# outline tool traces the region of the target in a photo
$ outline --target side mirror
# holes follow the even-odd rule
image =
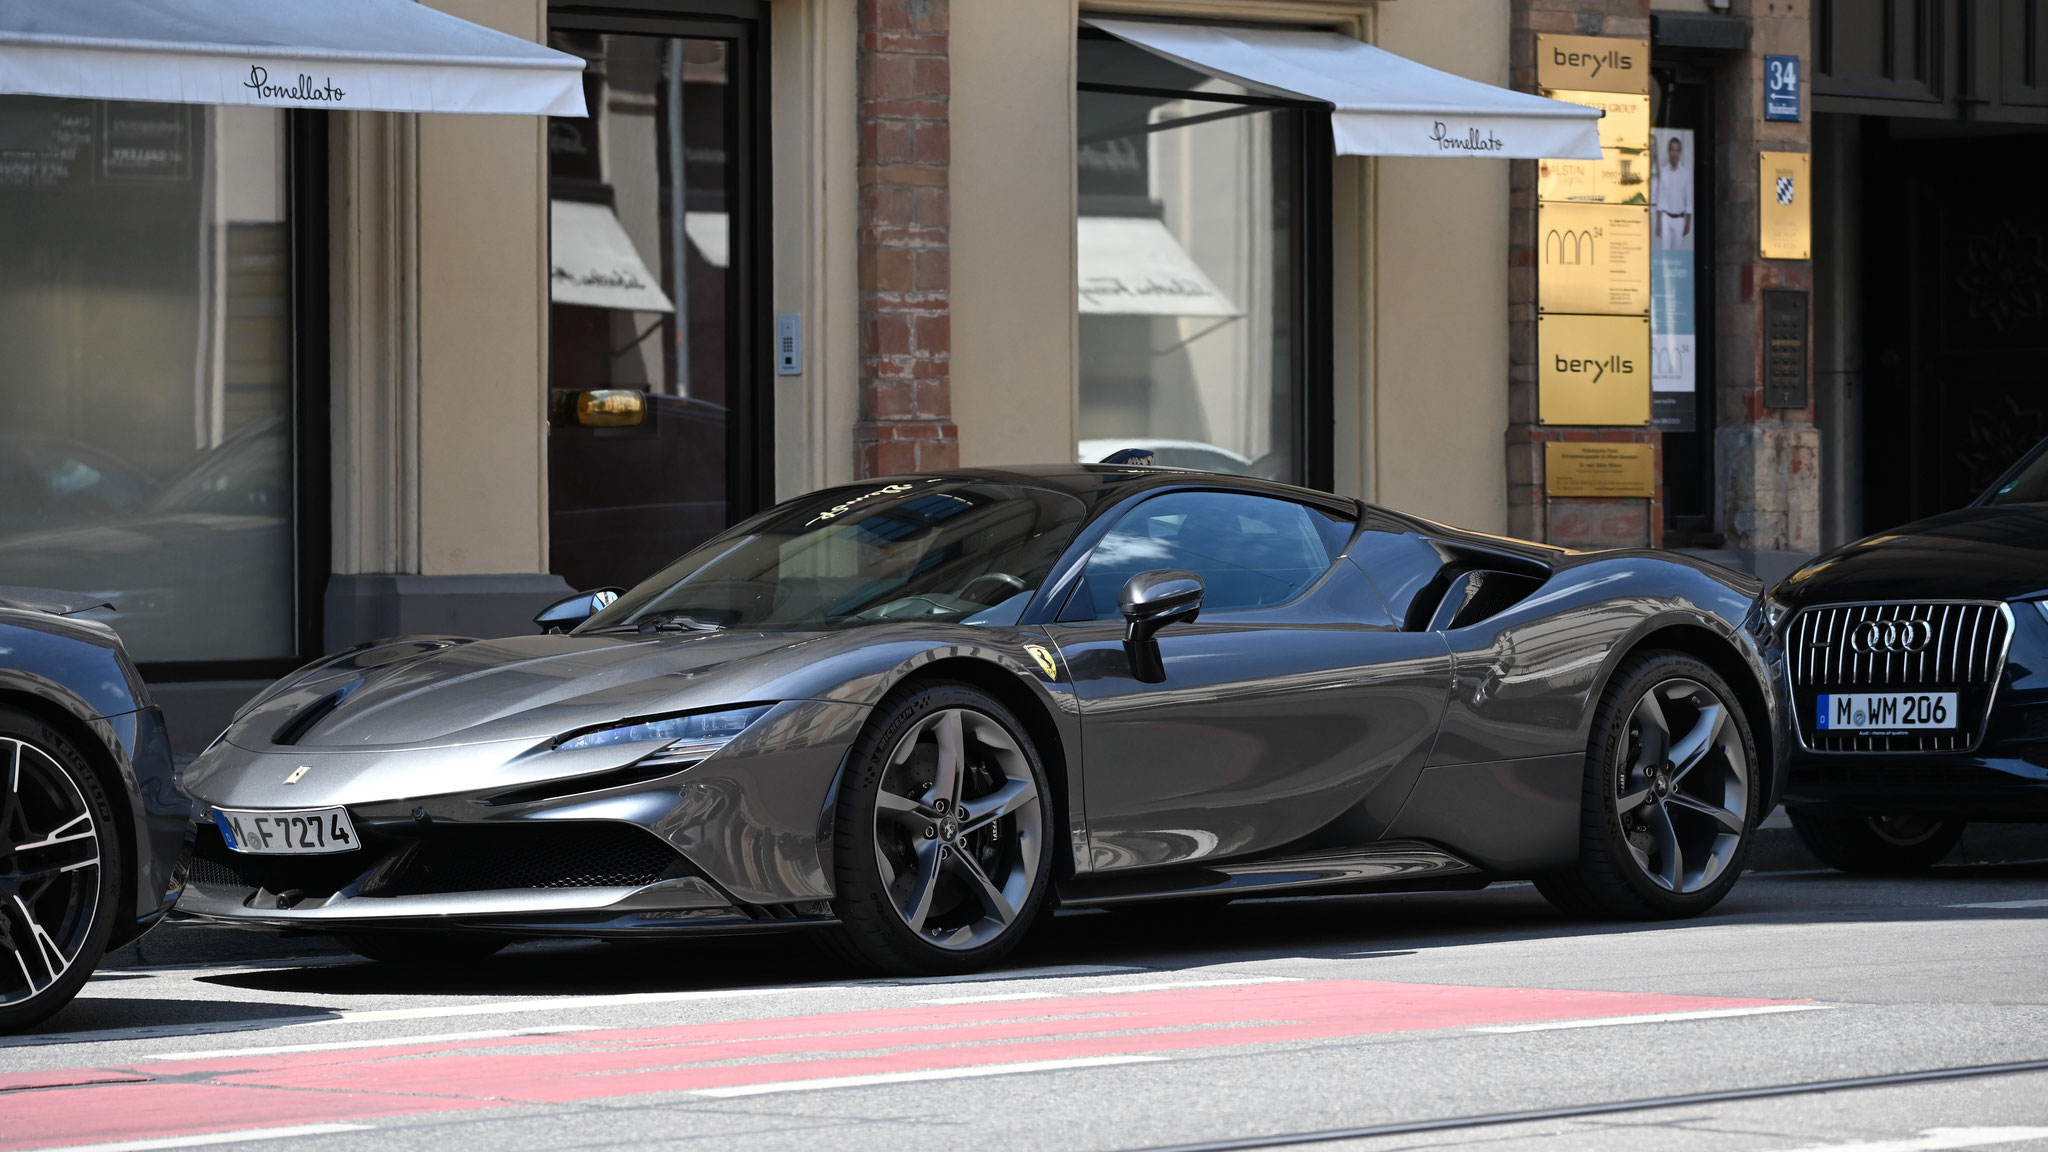
[[[563,633],[575,628],[618,599],[623,590],[615,587],[607,587],[592,591],[581,592],[552,604],[534,617],[534,622],[544,634]]]
[[[1120,595],[1120,608],[1126,623],[1124,646],[1134,677],[1142,682],[1155,683],[1165,680],[1163,663],[1155,638],[1157,633],[1170,624],[1192,622],[1199,614],[1205,589],[1199,577],[1187,571],[1163,569],[1136,574],[1128,580]]]

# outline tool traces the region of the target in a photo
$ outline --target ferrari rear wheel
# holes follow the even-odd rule
[[[0,708],[0,1033],[39,1023],[71,1000],[99,963],[114,924],[122,857],[111,806],[82,753],[62,734],[34,716]]]
[[[1873,816],[1854,813],[1828,814],[1788,808],[1788,816],[1798,837],[1821,862],[1832,868],[1849,872],[1904,874],[1926,871],[1948,855],[1960,839],[1966,825],[1963,821],[1908,815]]]
[[[927,684],[885,701],[850,754],[840,794],[834,843],[840,944],[862,965],[892,974],[939,974],[969,971],[993,962],[1011,950],[1029,929],[1044,898],[1050,866],[1048,789],[1041,761],[1021,723],[995,698],[963,683]]]
[[[377,933],[344,934],[337,937],[345,947],[358,955],[374,961],[395,966],[428,969],[446,969],[484,960],[510,944],[507,938],[488,935],[429,931]]]
[[[1691,656],[1671,651],[1633,655],[1619,670],[1594,716],[1582,799],[1579,860],[1574,868],[1536,879],[1538,888],[1555,906],[1576,914],[1641,919],[1684,917],[1706,911],[1721,900],[1738,879],[1757,818],[1758,786],[1754,738],[1733,692],[1714,670]]]

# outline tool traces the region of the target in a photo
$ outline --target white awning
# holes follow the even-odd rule
[[[366,110],[583,116],[582,59],[406,0],[0,0],[0,93],[200,104]]]
[[[1274,28],[1227,27],[1091,18],[1088,23],[1125,41],[1193,69],[1264,93],[1331,104],[1336,153],[1349,155],[1599,159],[1598,110],[1501,88],[1434,69],[1337,33]]]
[[[685,235],[708,265],[721,269],[727,268],[730,260],[730,218],[727,212],[685,212]]]
[[[551,258],[550,297],[555,303],[644,312],[673,313],[673,305],[661,288],[659,279],[649,270],[611,207],[601,204],[556,199],[551,201]]]
[[[1149,217],[1079,216],[1077,222],[1079,285],[1079,311],[1083,314],[1235,317],[1242,314],[1184,250],[1162,221]]]

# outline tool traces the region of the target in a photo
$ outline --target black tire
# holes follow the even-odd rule
[[[828,940],[834,952],[864,970],[897,975],[934,975],[970,972],[998,961],[1022,940],[1045,905],[1057,833],[1044,765],[1023,724],[997,699],[964,683],[933,681],[900,689],[882,702],[849,753],[839,792],[834,828],[835,910],[839,923]],[[926,803],[942,781],[912,778],[936,774],[936,751],[927,755],[927,730],[950,714],[964,716],[991,742],[1006,736],[1013,746],[995,752],[973,732],[962,741],[956,804],[965,803],[971,817],[942,828],[945,797]],[[932,853],[924,917],[904,908],[898,901],[914,902],[927,852]],[[1027,784],[1034,791],[1028,805],[992,819],[1000,795],[1021,796]],[[915,814],[900,808],[913,792],[923,797]],[[886,782],[892,801],[888,816],[880,811]],[[992,909],[997,904],[1009,910],[1007,918]],[[975,875],[988,882],[976,888]]]
[[[1813,855],[1829,867],[1846,872],[1895,875],[1925,872],[1952,852],[1965,829],[1965,821],[1909,816],[1873,816],[1851,813],[1836,815],[1789,808],[1787,814],[1797,835]]]
[[[1573,915],[1636,920],[1681,918],[1701,914],[1716,905],[1737,882],[1759,818],[1760,776],[1753,733],[1737,697],[1718,673],[1696,658],[1678,652],[1652,651],[1631,655],[1620,666],[1597,707],[1591,728],[1581,809],[1579,857],[1575,866],[1534,878],[1538,890],[1557,908]],[[1640,712],[1651,692],[1659,692],[1660,710],[1676,705],[1696,708],[1688,736],[1704,731],[1706,695],[1710,694],[1726,726],[1708,732],[1714,746],[1690,771],[1711,767],[1714,773],[1688,784],[1669,759],[1684,743],[1667,730],[1660,767],[1646,771]],[[1661,813],[1673,850],[1641,821],[1644,812]],[[1719,817],[1705,816],[1701,792],[1720,785]],[[1708,844],[1696,849],[1698,872],[1686,867],[1686,840]]]
[[[418,969],[449,969],[486,959],[509,945],[510,939],[493,935],[428,931],[399,931],[337,935],[343,946],[360,956],[383,964]]]
[[[113,807],[84,754],[61,732],[33,714],[0,707],[0,1032],[18,1031],[38,1024],[70,1002],[101,961],[117,916],[127,856]]]

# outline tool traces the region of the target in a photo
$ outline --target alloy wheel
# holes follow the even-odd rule
[[[910,728],[892,751],[882,774],[874,814],[874,846],[882,882],[901,921],[928,945],[963,952],[987,944],[1016,921],[1032,895],[1044,833],[1043,805],[1032,769],[1015,736],[992,717],[968,708],[939,709]]]
[[[35,743],[0,735],[0,784],[6,788],[0,796],[0,1004],[16,1004],[33,998],[56,984],[76,963],[92,936],[101,882],[100,832],[90,804],[76,781],[57,760]]]
[[[1749,822],[1749,765],[1742,737],[1731,720],[1729,706],[1709,687],[1693,679],[1673,678],[1656,683],[1639,699],[1628,721],[1628,754],[1620,760],[1614,781],[1615,809],[1630,856],[1644,875],[1664,890],[1683,895],[1701,890],[1716,882],[1739,850]]]

